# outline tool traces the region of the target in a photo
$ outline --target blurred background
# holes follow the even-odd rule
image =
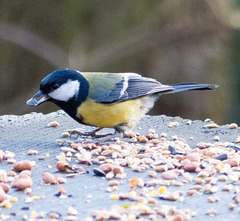
[[[240,72],[240,0],[205,0],[201,1],[177,0],[123,0],[119,1],[75,0],[0,0],[0,115],[9,114],[22,114],[32,112],[40,112],[47,113],[59,109],[53,104],[46,104],[33,108],[26,105],[26,101],[38,91],[40,80],[48,74],[59,68],[70,68],[82,71],[113,72],[136,72],[144,76],[152,77],[165,84],[171,84],[185,82],[214,83],[221,86],[215,91],[196,91],[162,96],[150,114],[154,115],[165,114],[169,116],[180,116],[184,118],[204,120],[207,116],[219,124],[235,122],[240,123],[239,109],[240,105]]]

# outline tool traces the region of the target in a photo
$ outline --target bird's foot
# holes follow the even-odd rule
[[[71,133],[71,135],[76,134],[77,134],[77,137],[82,136],[89,136],[95,138],[100,138],[105,137],[110,135],[114,135],[111,133],[98,135],[97,133],[96,135],[97,132],[103,129],[104,128],[98,127],[100,128],[96,128],[95,130],[88,132],[82,132],[78,130],[75,130],[71,131],[70,135]]]

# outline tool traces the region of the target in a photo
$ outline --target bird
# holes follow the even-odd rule
[[[78,132],[80,135],[96,137],[100,137],[105,135],[98,135],[97,132],[104,128],[113,128],[117,132],[121,133],[132,130],[143,116],[153,107],[156,100],[163,94],[168,94],[191,90],[211,90],[217,88],[219,85],[210,84],[184,83],[169,85],[165,85],[152,78],[144,77],[136,73],[115,73],[93,72],[81,72],[76,70],[66,69],[58,69],[46,76],[40,83],[40,91],[35,94],[32,98],[27,101],[27,105],[36,106],[48,101],[54,103],[62,109],[71,117],[78,122],[82,124],[97,127],[94,130],[86,133]]]

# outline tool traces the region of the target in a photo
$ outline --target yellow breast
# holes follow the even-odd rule
[[[145,99],[143,98],[139,98],[141,99],[126,100],[128,101],[117,103],[111,104],[107,104],[97,103],[94,101],[90,99],[88,99],[80,105],[77,112],[78,112],[78,116],[81,115],[84,123],[95,126],[100,127],[114,128],[115,126],[119,124],[126,123],[128,128],[131,129],[136,125],[139,120],[145,113],[144,107],[143,109],[142,106],[142,99]]]

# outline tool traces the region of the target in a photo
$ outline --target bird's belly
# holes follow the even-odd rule
[[[118,103],[111,104],[107,104],[97,103],[90,99],[88,99],[80,105],[77,112],[78,114],[77,115],[82,117],[82,121],[86,124],[87,124],[99,127],[103,127],[112,128],[117,125],[122,123],[126,123],[129,124],[129,128],[133,128],[139,120],[143,115],[142,103],[142,99],[138,99],[130,100]]]

